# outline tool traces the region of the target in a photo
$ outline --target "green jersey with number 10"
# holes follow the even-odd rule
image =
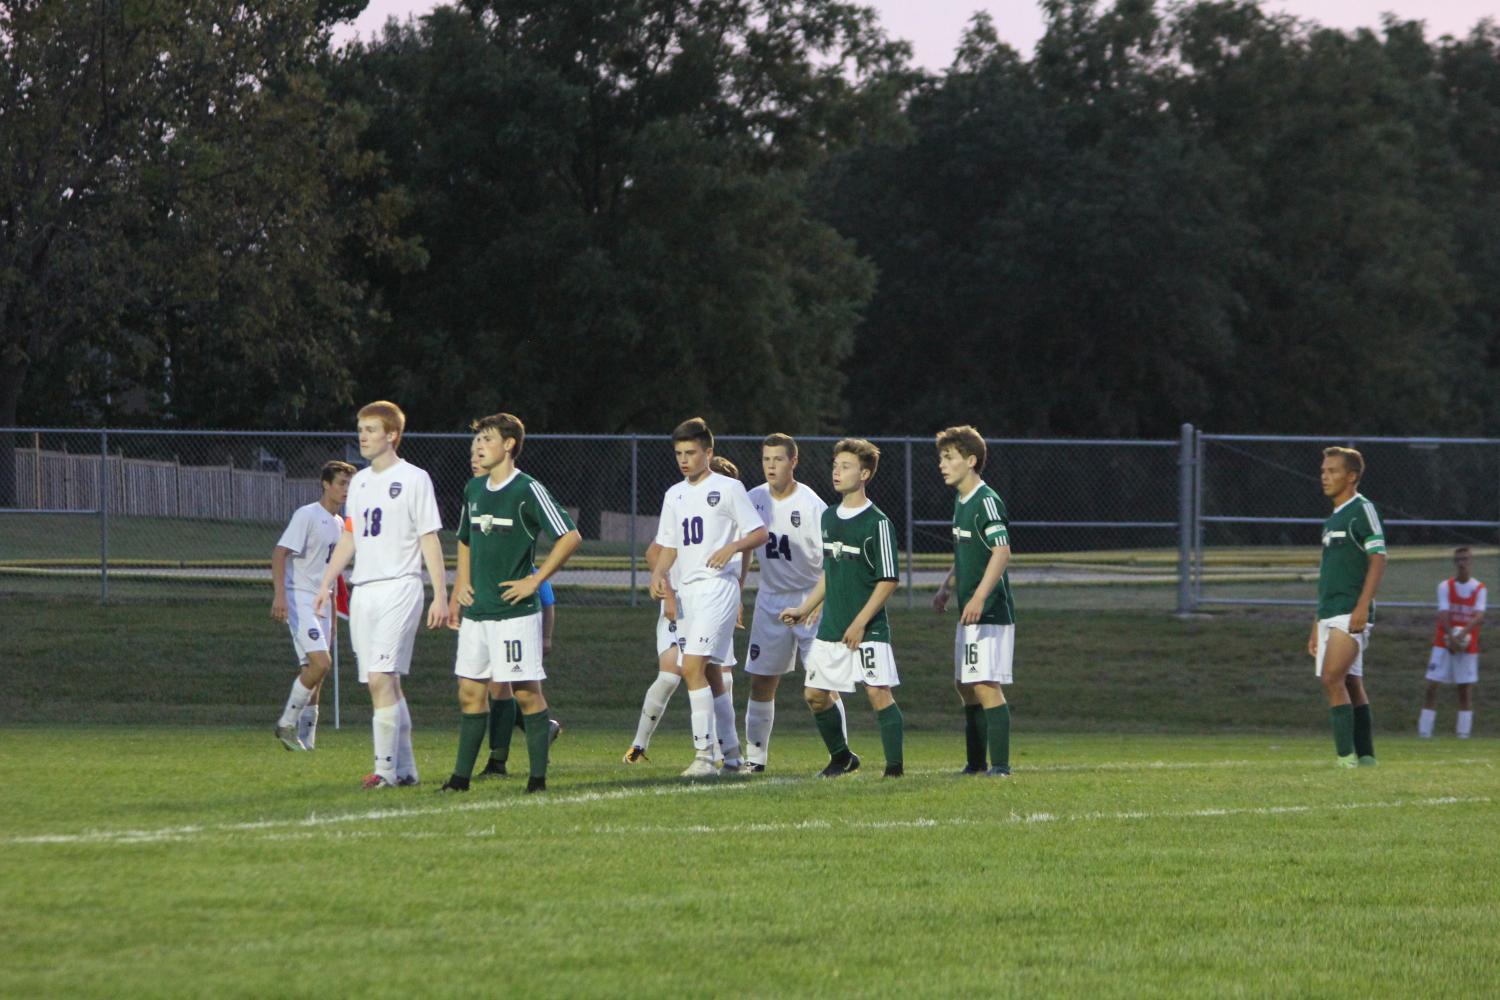
[[[575,529],[567,512],[559,506],[543,485],[519,470],[497,488],[491,486],[486,476],[472,479],[465,488],[465,502],[458,529],[458,540],[470,548],[470,581],[474,591],[474,603],[464,610],[464,617],[478,621],[510,619],[538,613],[541,607],[537,594],[514,605],[502,599],[499,585],[503,582],[524,579],[532,573],[537,539],[544,532],[555,540]]]

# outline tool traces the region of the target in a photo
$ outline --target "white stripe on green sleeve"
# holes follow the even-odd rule
[[[538,502],[554,538],[559,538],[573,530],[570,520],[564,512],[560,510],[546,489],[539,482],[533,481],[531,485],[532,491]]]
[[[878,545],[881,565],[880,570],[882,579],[898,579],[897,563],[891,531],[891,523],[883,518],[878,525]]]

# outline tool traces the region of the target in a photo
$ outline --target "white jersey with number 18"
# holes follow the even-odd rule
[[[352,478],[346,508],[351,519],[355,548],[355,560],[351,583],[356,585],[406,577],[420,578],[422,563],[419,540],[424,534],[441,530],[442,524],[430,478],[425,471],[401,460],[378,474],[370,467],[359,470]]]

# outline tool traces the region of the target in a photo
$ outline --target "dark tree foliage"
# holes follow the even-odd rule
[[[867,9],[825,0],[757,0],[742,3],[497,0],[438,9],[415,27],[390,25],[380,41],[343,51],[337,70],[338,88],[373,112],[365,140],[390,163],[390,180],[413,193],[409,228],[432,256],[417,276],[371,271],[392,318],[361,353],[356,377],[365,393],[400,399],[423,426],[461,426],[469,417],[507,407],[540,429],[581,431],[662,430],[692,412],[747,431],[774,425],[809,430],[832,426],[841,416],[842,363],[873,282],[872,269],[833,228],[810,217],[803,197],[806,173],[829,154],[899,126],[898,82],[906,47],[887,42]]]
[[[343,263],[351,251],[399,260],[403,246],[387,234],[401,211],[398,198],[372,201],[354,196],[352,186],[378,169],[378,161],[355,142],[363,124],[359,112],[331,101],[315,65],[326,50],[330,18],[347,16],[363,4],[292,0],[87,3],[80,0],[34,0],[0,6],[0,134],[0,425],[27,422],[282,426],[329,420],[352,400],[349,363],[368,312],[364,294]]]
[[[997,42],[987,18],[976,17],[949,71],[920,85],[909,106],[911,142],[865,146],[839,157],[819,178],[818,209],[876,263],[881,278],[849,366],[851,420],[864,429],[902,431],[972,418],[993,434],[1171,434],[1182,420],[1236,430],[1418,433],[1500,431],[1493,389],[1497,352],[1497,116],[1500,112],[1499,36],[1486,24],[1466,40],[1429,42],[1415,23],[1387,22],[1379,33],[1325,31],[1235,0],[1173,7],[1165,16],[1147,0],[1123,0],[1112,7],[1053,0],[1045,37],[1029,61]]]

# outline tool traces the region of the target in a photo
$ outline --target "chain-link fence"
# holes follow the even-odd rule
[[[1475,575],[1483,579],[1500,571],[1500,439],[1268,436],[1197,434],[1194,483],[1196,520],[1192,566],[1192,604],[1311,605],[1319,561],[1319,529],[1329,512],[1318,481],[1323,447],[1334,444],[1358,448],[1367,463],[1360,489],[1380,510],[1391,555],[1378,599],[1383,606],[1435,607],[1437,584],[1453,574],[1452,553],[1456,546],[1473,547]]]
[[[1362,489],[1382,510],[1393,554],[1381,598],[1389,605],[1431,606],[1457,544],[1474,546],[1479,576],[1500,568],[1500,441],[1483,439],[1313,438],[1202,434],[1186,426],[1179,440],[992,440],[985,478],[1005,499],[1014,522],[1013,581],[1024,606],[1178,610],[1218,604],[1308,604],[1313,600],[1324,504],[1317,478],[1322,448],[1331,440],[1361,448],[1369,464]],[[96,599],[267,599],[271,551],[289,514],[320,496],[319,471],[330,458],[361,464],[352,433],[13,429],[0,432],[0,591]],[[535,435],[528,437],[520,465],[544,482],[576,519],[586,545],[555,580],[561,599],[570,604],[642,603],[648,578],[642,555],[654,534],[661,496],[679,475],[666,436]],[[893,520],[902,551],[903,601],[914,603],[940,582],[950,562],[952,491],[941,483],[931,438],[881,438],[881,465],[869,493]],[[450,534],[469,475],[469,435],[411,433],[403,439],[402,457],[430,472]],[[800,438],[799,478],[832,500],[828,474],[834,437]],[[760,482],[760,437],[721,436],[716,451],[737,464],[748,487]]]
[[[350,433],[0,429],[0,592],[45,594],[110,601],[141,599],[268,600],[271,551],[292,511],[320,496],[319,471],[330,458],[362,464]],[[1013,519],[1015,585],[1032,601],[1064,606],[1119,605],[1175,608],[1191,529],[1184,516],[1191,437],[1181,441],[990,440],[986,479],[1006,500]],[[560,601],[571,604],[644,602],[648,576],[642,556],[656,529],[661,497],[679,477],[667,436],[534,435],[528,436],[519,465],[546,484],[577,521],[586,545],[555,579]],[[904,600],[913,603],[938,585],[951,561],[950,521],[954,498],[939,476],[933,440],[926,438],[876,438],[883,455],[869,495],[892,518],[901,546]],[[469,435],[408,433],[400,455],[431,474],[445,522],[445,552],[451,555],[462,490],[469,478]],[[832,437],[800,438],[798,477],[831,500]],[[760,437],[720,436],[715,451],[737,465],[748,487],[762,482]]]

